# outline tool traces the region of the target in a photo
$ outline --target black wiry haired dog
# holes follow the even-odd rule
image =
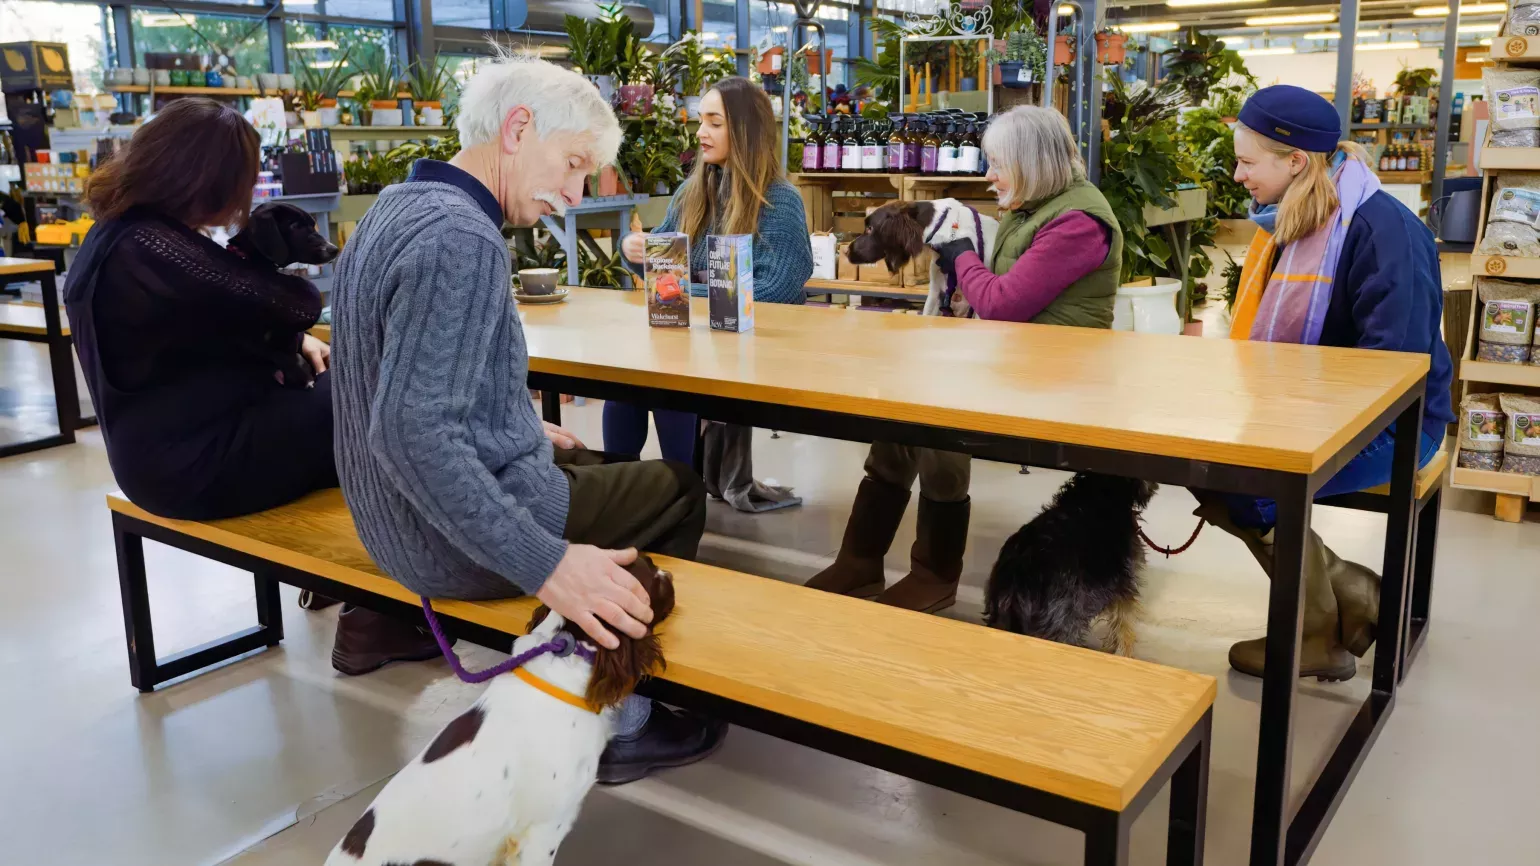
[[[1120,655],[1131,655],[1135,639],[1134,624],[1139,612],[1140,570],[1145,560],[1139,532],[1139,518],[1158,486],[1153,483],[1115,476],[1080,472],[1067,481],[1047,507],[1006,541],[991,572],[985,596],[985,623],[991,627],[1068,644],[1084,645],[1092,620],[1104,614],[1110,624],[1103,648]]]

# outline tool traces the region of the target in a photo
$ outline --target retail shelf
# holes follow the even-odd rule
[[[1472,253],[1474,249],[1474,243],[1462,243],[1448,242],[1440,240],[1437,243],[1438,252],[1442,254],[1452,254],[1456,255],[1463,254],[1467,255]]]
[[[945,185],[970,182],[989,183],[985,176],[978,175],[904,175],[905,178],[915,185],[930,184]]]
[[[1457,466],[1452,471],[1450,482],[1453,487],[1523,497],[1531,501],[1540,501],[1540,476],[1534,476],[1477,469],[1462,468]]]
[[[442,137],[450,131],[448,127],[442,126],[378,126],[338,125],[321,128],[329,130],[334,141],[397,139],[409,139],[423,137]]]
[[[1353,131],[1376,131],[1380,130],[1393,131],[1414,131],[1431,130],[1435,127],[1432,123],[1420,124],[1398,124],[1376,123],[1354,123],[1349,127]]]
[[[1475,360],[1466,360],[1461,363],[1459,376],[1462,381],[1540,388],[1540,366]]]
[[[154,93],[158,95],[195,95],[218,96],[255,96],[260,95],[258,90],[250,88],[238,88],[195,86],[178,86],[120,85],[108,85],[106,89],[112,92],[127,93]]]
[[[1540,63],[1540,37],[1510,36],[1499,40],[1495,39],[1490,47],[1490,60],[1529,65]]]
[[[1430,184],[1432,179],[1432,170],[1423,170],[1421,171],[1377,171],[1376,173],[1382,183],[1391,184]]]
[[[1496,276],[1525,279],[1540,279],[1540,258],[1528,258],[1497,256],[1473,253],[1470,264],[1472,276]]]
[[[804,178],[811,179],[844,179],[848,178],[865,179],[883,179],[904,178],[909,176],[901,174],[873,173],[853,171],[849,172],[797,172],[790,175],[792,179]]]
[[[1482,148],[1479,167],[1483,170],[1540,170],[1540,148],[1511,148],[1493,147],[1489,145]]]

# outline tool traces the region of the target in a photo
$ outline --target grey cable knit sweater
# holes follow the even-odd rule
[[[436,162],[433,176],[415,169],[409,181],[385,189],[352,236],[338,262],[333,294],[332,378],[337,463],[342,489],[366,549],[385,572],[419,594],[470,599],[505,597],[537,591],[565,553],[564,529],[569,499],[568,481],[552,461],[552,449],[527,392],[528,353],[510,294],[508,249],[481,198],[450,183],[424,179],[457,170]]]

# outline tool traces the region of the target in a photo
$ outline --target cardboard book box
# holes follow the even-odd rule
[[[754,320],[753,241],[752,235],[708,235],[708,300],[710,328],[743,333],[753,328]]]
[[[690,327],[690,256],[689,235],[682,233],[653,233],[645,236],[644,279],[650,325],[656,327]]]

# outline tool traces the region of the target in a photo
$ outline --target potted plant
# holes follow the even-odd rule
[[[731,51],[723,49],[713,50],[706,48],[702,35],[698,32],[687,32],[663,53],[664,61],[672,75],[678,79],[683,88],[688,116],[694,118],[699,117],[699,101],[704,92],[722,78],[736,74],[736,61]]]
[[[1420,68],[1414,69],[1404,65],[1393,81],[1399,94],[1410,96],[1427,96],[1430,90],[1437,72],[1431,68]]]
[[[420,111],[422,124],[426,126],[441,126],[444,120],[442,101],[451,80],[448,68],[437,65],[424,66],[420,64],[413,64],[407,77],[407,84],[416,108]]]
[[[580,245],[579,250],[579,281],[582,286],[618,289],[628,289],[636,287],[632,277],[633,273],[618,251],[609,255],[593,255]]]
[[[314,109],[317,113],[319,126],[335,126],[339,123],[338,94],[351,73],[348,66],[350,51],[343,51],[341,55],[334,58],[329,66],[320,68],[307,62],[302,58],[292,57],[293,64],[297,70],[296,80],[299,91],[316,95]]]
[[[633,23],[625,16],[622,3],[598,4],[599,18],[587,19],[569,14],[563,19],[569,40],[569,61],[593,82],[607,101],[613,101],[615,94],[615,75],[628,48],[633,41],[639,41],[634,33]]]
[[[1076,49],[1072,34],[1060,34],[1055,37],[1054,48],[1054,66],[1069,66],[1073,61],[1076,53]]]
[[[997,65],[999,76],[999,83],[1008,88],[1025,88],[1044,79],[1046,63],[1046,44],[1029,20],[1019,28],[1006,35],[1004,53],[992,49],[988,58]]]
[[[618,67],[618,109],[625,114],[642,114],[650,110],[655,89],[657,63],[651,51],[639,40],[633,40],[628,45]]]
[[[1100,30],[1095,35],[1098,62],[1105,65],[1119,65],[1123,63],[1126,53],[1127,34],[1111,30]]]
[[[978,83],[977,70],[979,65],[980,51],[977,42],[966,40],[955,43],[955,61],[959,69],[958,76],[958,90],[964,92],[978,90]]]
[[[1185,39],[1162,54],[1168,79],[1177,81],[1186,93],[1189,103],[1194,106],[1201,105],[1208,100],[1210,91],[1232,76],[1239,76],[1251,87],[1255,87],[1255,78],[1251,76],[1238,52],[1224,47],[1224,42],[1214,35],[1190,31]]]

